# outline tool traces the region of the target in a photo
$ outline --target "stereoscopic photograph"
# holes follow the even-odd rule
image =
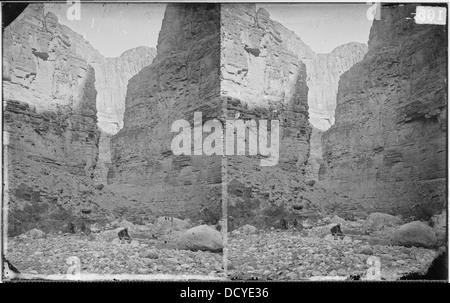
[[[2,2],[2,254],[2,281],[11,281],[370,281],[448,281],[448,192],[447,149],[448,49],[447,4],[346,2],[340,3],[297,2],[202,3],[97,1]],[[184,297],[203,295],[195,292]]]

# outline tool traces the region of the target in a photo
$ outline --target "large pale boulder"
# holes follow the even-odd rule
[[[184,232],[180,237],[177,244],[179,249],[189,250],[196,251],[200,250],[205,251],[219,252],[223,250],[223,246],[222,235],[217,230],[206,225],[201,225],[192,228]]]
[[[402,224],[402,220],[399,218],[389,214],[383,213],[371,213],[366,220],[365,229],[370,232],[377,231],[379,231],[387,227],[394,227],[398,226]]]
[[[391,241],[392,245],[396,245],[410,247],[414,246],[417,247],[425,247],[427,248],[435,246],[437,241],[435,233],[433,229],[429,226],[419,221],[415,221],[407,223],[401,226],[392,233],[391,237]]]

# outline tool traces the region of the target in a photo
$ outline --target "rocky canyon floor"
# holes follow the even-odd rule
[[[69,280],[73,279],[100,280],[246,280],[273,281],[344,280],[371,280],[371,270],[378,261],[381,281],[395,281],[411,273],[425,274],[440,252],[436,249],[390,245],[383,233],[364,234],[357,229],[363,226],[361,222],[346,222],[344,226],[354,225],[352,230],[345,229],[348,234],[342,239],[336,239],[330,234],[325,235],[328,225],[299,230],[295,229],[285,230],[276,229],[260,230],[248,225],[228,233],[225,258],[223,253],[178,249],[177,240],[184,232],[180,230],[166,231],[164,235],[154,237],[155,226],[147,225],[134,225],[125,220],[133,240],[127,242],[119,240],[115,226],[88,233],[65,233],[45,234],[36,230],[9,239],[7,243],[6,258],[21,272],[21,278],[30,279]],[[73,271],[78,265],[80,276],[75,276]]]
[[[372,265],[370,257],[375,256],[380,259],[381,280],[394,281],[412,272],[426,272],[437,254],[434,250],[413,247],[409,248],[398,246],[370,245],[367,240],[357,240],[349,241],[302,237],[299,232],[287,231],[273,231],[268,233],[257,233],[245,236],[241,234],[233,235],[229,238],[229,276],[234,279],[278,280],[282,281],[297,280],[330,280],[363,279]]]
[[[130,243],[122,243],[118,241],[108,241],[100,238],[102,236],[62,234],[64,235],[48,235],[33,241],[18,238],[9,240],[7,258],[21,273],[21,277],[27,279],[38,279],[63,280],[77,278],[69,272],[75,263],[73,257],[79,258],[80,266],[80,279],[104,279],[109,280],[125,278],[134,280],[145,279],[157,279],[174,280],[181,279],[186,276],[192,279],[206,279],[211,280],[224,279],[222,254],[209,252],[182,250],[174,249],[174,244],[168,241],[144,239],[134,240]]]

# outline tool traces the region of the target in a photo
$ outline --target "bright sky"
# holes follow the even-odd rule
[[[165,8],[166,4],[148,3],[110,3],[106,4],[100,3],[81,3],[81,20],[68,20],[66,14],[67,10],[70,6],[66,4],[50,4],[46,3],[46,9],[55,13],[58,17],[59,22],[70,27],[74,31],[85,36],[92,46],[98,50],[103,55],[107,57],[117,57],[125,51],[138,46],[143,46],[156,47],[159,33],[164,15]]]
[[[279,22],[289,29],[293,31],[314,51],[318,53],[326,53],[331,52],[337,46],[350,42],[358,42],[367,43],[372,22],[367,17],[367,10],[372,6],[365,3],[351,4],[277,4],[261,4],[270,14],[272,19]]]
[[[116,57],[128,49],[139,46],[156,47],[166,5],[157,3],[81,3],[81,20],[68,20],[65,14],[70,5],[64,4],[50,4],[46,3],[46,7],[58,16],[59,22],[68,26],[78,33],[85,36],[88,41],[106,57]],[[367,43],[372,22],[366,16],[370,5],[365,3],[353,4],[314,4],[306,3],[292,4],[268,3],[270,4],[259,4],[271,13],[271,18],[279,22],[289,29],[294,31],[300,38],[316,52],[321,53],[329,52],[338,46],[352,41]]]

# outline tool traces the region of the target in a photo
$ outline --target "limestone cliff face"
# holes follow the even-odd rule
[[[310,121],[312,125],[322,131],[328,130],[334,123],[334,121],[338,83],[340,76],[356,63],[362,60],[367,51],[367,44],[353,42],[336,47],[332,52],[324,54],[310,54],[305,61],[308,75],[307,82],[309,88],[308,101],[309,105]]]
[[[305,185],[305,165],[308,159],[311,128],[309,122],[308,103],[307,69],[303,59],[312,51],[294,33],[271,19],[269,13],[261,8],[257,10],[255,4],[222,4],[221,17],[222,44],[221,61],[221,94],[227,103],[226,114],[229,120],[238,115],[240,119],[267,120],[278,120],[280,124],[280,156],[278,165],[261,167],[259,156],[227,156],[228,208],[229,228],[233,229],[245,224],[251,224],[261,227],[273,226],[282,217],[294,220],[295,216],[291,211],[291,206],[300,205],[305,214],[308,210],[308,201],[303,199],[303,192],[311,189]]]
[[[321,168],[321,179],[333,189],[335,197],[329,198],[336,203],[337,208],[364,212],[379,211],[418,216],[445,208],[446,164],[447,87],[447,34],[444,26],[432,25],[417,25],[414,21],[415,4],[402,6],[387,6],[382,8],[380,21],[375,20],[371,29],[368,53],[365,58],[340,77],[335,124],[323,135],[324,158],[325,162]]]
[[[101,58],[92,63],[96,76],[96,80],[95,84],[98,92],[97,97],[97,107],[98,125],[101,131],[101,135],[99,145],[99,158],[96,165],[95,178],[95,182],[106,184],[108,171],[111,165],[110,142],[111,136],[117,133],[123,126],[123,117],[125,109],[125,100],[127,87],[129,79],[145,67],[150,65],[156,55],[156,49],[142,46],[125,51],[121,56],[114,58]]]
[[[321,143],[322,137],[322,132],[330,128],[335,123],[335,112],[339,78],[345,72],[355,64],[362,60],[367,51],[367,44],[352,42],[336,47],[332,52],[324,54],[307,53],[304,60],[307,68],[307,83],[309,90],[308,96],[309,112],[309,120],[313,127],[310,143],[311,147],[310,156],[308,162],[308,178],[318,180],[320,163],[322,163],[322,147]]]
[[[98,126],[105,132],[111,135],[116,134],[123,126],[123,116],[125,109],[125,100],[128,81],[131,77],[137,74],[143,68],[151,64],[156,54],[156,49],[148,47],[141,46],[126,51],[118,57],[114,58],[103,58],[100,62],[92,64],[96,74],[96,87],[98,91],[97,102],[98,117],[99,121]]]
[[[69,216],[68,211],[72,209],[74,217],[84,215],[91,218],[98,213],[95,205],[90,199],[93,173],[98,154],[98,142],[100,133],[97,128],[95,74],[94,70],[89,63],[100,56],[83,38],[57,22],[56,16],[51,13],[46,14],[42,4],[32,4],[13,22],[3,32],[3,92],[4,126],[7,186],[5,192],[9,197],[9,233],[16,234],[34,227],[50,229],[64,223],[63,219]]]
[[[220,157],[196,156],[174,156],[171,150],[171,142],[176,133],[171,133],[172,122],[182,118],[192,124],[195,110],[203,113],[203,121],[220,116],[221,109],[219,94],[220,42],[220,26],[219,5],[193,4],[168,4],[166,10],[158,41],[157,54],[151,65],[146,67],[129,80],[123,128],[111,139],[113,167],[110,171],[108,181],[116,188],[134,188],[132,193],[137,201],[141,201],[148,214],[160,214],[187,217],[197,216],[200,210],[208,211],[208,205],[213,203],[220,208],[220,195],[221,167]]]

